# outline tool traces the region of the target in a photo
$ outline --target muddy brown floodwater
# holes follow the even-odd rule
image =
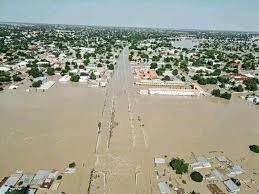
[[[118,60],[118,65],[106,89],[96,88],[88,88],[84,85],[56,84],[48,92],[31,92],[27,93],[22,90],[1,92],[0,97],[0,177],[7,176],[17,169],[23,169],[29,172],[33,172],[39,169],[56,169],[61,171],[71,162],[75,161],[77,165],[77,172],[73,175],[65,175],[59,191],[64,191],[71,194],[101,193],[110,194],[134,194],[159,193],[154,175],[153,157],[167,155],[188,158],[192,152],[200,154],[215,150],[225,151],[223,152],[235,161],[242,157],[247,158],[247,165],[251,168],[259,168],[259,164],[247,148],[249,144],[259,144],[259,109],[235,96],[230,102],[219,99],[204,97],[184,98],[180,97],[140,96],[134,82],[128,58],[129,49],[124,49]],[[202,193],[209,192],[202,187],[193,187]]]

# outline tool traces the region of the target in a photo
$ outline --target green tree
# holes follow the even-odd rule
[[[115,65],[111,64],[109,65],[108,66],[109,71],[110,70],[114,70],[114,66]]]
[[[250,91],[254,91],[258,90],[258,85],[257,87],[258,81],[258,79],[254,78],[252,79],[251,79],[243,81],[243,82],[246,86],[246,89]]]
[[[172,73],[174,76],[178,75],[178,70],[176,69],[175,68],[172,72]]]
[[[191,173],[190,176],[193,181],[198,182],[202,182],[203,181],[203,177],[199,172],[195,171]]]
[[[164,81],[170,81],[170,77],[167,75],[161,79]]]
[[[213,89],[211,93],[213,96],[220,97],[221,94],[219,89]]]
[[[92,72],[90,75],[90,79],[95,80],[96,80],[96,75]]]
[[[174,158],[173,158],[169,164],[172,168],[172,169],[176,171],[176,174],[183,174],[188,172],[189,164],[184,161],[184,159]]]
[[[249,148],[252,152],[257,153],[259,153],[259,146],[257,145],[250,145]]]
[[[32,87],[37,88],[41,86],[42,85],[42,81],[41,80],[37,80],[39,81],[36,81],[32,83]]]
[[[47,73],[50,77],[51,76],[55,74],[55,69],[50,67],[47,69]]]
[[[80,76],[76,74],[72,74],[70,78],[70,81],[73,82],[78,82],[80,78]]]
[[[150,69],[156,69],[157,67],[157,63],[151,63],[150,65]]]

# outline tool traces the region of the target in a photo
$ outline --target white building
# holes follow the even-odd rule
[[[197,72],[198,71],[208,72],[211,73],[215,71],[206,67],[201,66],[197,67],[193,66],[188,66],[189,71]]]
[[[226,186],[228,191],[231,193],[235,193],[240,191],[240,189],[233,181],[229,179],[230,180],[227,180],[223,182],[225,186]]]
[[[208,160],[205,156],[198,156],[200,157],[196,157],[196,162],[192,163],[191,166],[193,170],[206,168],[210,168],[211,166],[210,162]]]

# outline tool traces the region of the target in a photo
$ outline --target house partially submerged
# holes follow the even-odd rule
[[[205,156],[199,156],[195,158],[196,160],[196,162],[192,163],[191,166],[193,170],[201,169],[206,168],[210,168],[211,166],[210,162],[208,160]]]
[[[230,193],[235,193],[241,190],[240,189],[230,178],[229,180],[227,180],[223,182],[227,189]]]
[[[161,194],[165,194],[170,193],[170,189],[169,188],[165,182],[159,182],[158,185],[159,189]]]

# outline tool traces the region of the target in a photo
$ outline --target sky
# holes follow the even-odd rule
[[[0,0],[0,22],[15,22],[38,23],[86,25],[105,26],[138,27],[168,28],[177,29],[191,29],[214,30],[249,31],[259,31],[259,0]]]

